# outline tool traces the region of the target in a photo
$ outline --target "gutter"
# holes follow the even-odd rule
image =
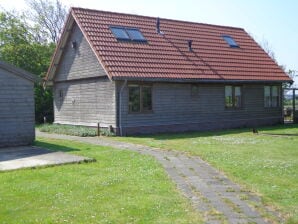
[[[123,136],[122,123],[122,93],[127,83],[127,79],[125,79],[123,84],[120,90],[119,95],[119,124],[120,132],[120,136]]]
[[[203,83],[217,84],[232,83],[251,84],[259,84],[278,83],[293,83],[293,80],[234,80],[214,79],[186,79],[180,78],[182,79],[160,78],[147,78],[141,77],[143,78],[135,77],[113,77],[113,80],[127,80],[131,81],[148,82],[158,82],[177,83],[200,83],[205,84]]]

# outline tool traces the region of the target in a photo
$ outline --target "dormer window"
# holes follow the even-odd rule
[[[138,42],[146,42],[146,40],[142,33],[141,32],[138,28],[134,28],[122,27],[111,26],[110,28],[113,34],[117,40],[129,41]]]
[[[227,43],[230,47],[235,48],[239,48],[239,46],[236,42],[232,37],[227,35],[224,35],[222,36],[223,38]]]

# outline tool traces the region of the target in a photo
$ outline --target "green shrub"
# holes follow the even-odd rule
[[[43,124],[37,126],[37,129],[42,132],[46,132],[60,134],[76,136],[85,137],[90,137],[97,136],[97,128],[92,127],[80,126],[69,125],[53,124]],[[115,134],[111,132],[107,129],[102,129],[100,132],[101,135],[106,136],[114,136]]]

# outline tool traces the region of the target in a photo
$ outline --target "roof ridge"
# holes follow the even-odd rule
[[[94,9],[79,7],[71,7],[71,12],[74,8],[74,10],[85,10],[89,11],[105,13],[109,14],[113,14],[127,16],[132,16],[141,17],[145,18],[156,19],[157,17],[141,15],[129,13],[117,12],[113,11],[109,11]],[[244,28],[238,27],[229,26],[212,24],[207,23],[195,22],[190,21],[173,19],[158,17],[159,18],[162,20],[176,22],[191,24],[199,25],[216,27],[221,28],[226,28],[240,30],[245,30]]]

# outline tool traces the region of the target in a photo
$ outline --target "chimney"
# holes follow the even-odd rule
[[[158,34],[162,33],[160,31],[160,18],[158,17],[156,21],[156,30]]]
[[[190,52],[194,51],[192,49],[192,40],[188,40],[188,47]]]

